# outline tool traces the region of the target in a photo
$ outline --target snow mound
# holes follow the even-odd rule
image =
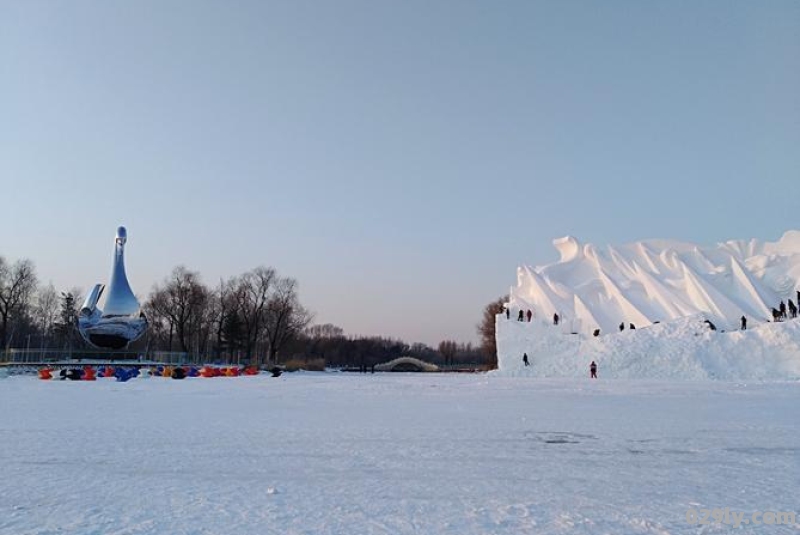
[[[752,323],[769,321],[773,307],[777,308],[781,300],[796,299],[800,278],[800,231],[790,230],[776,242],[763,242],[756,240],[734,240],[708,247],[674,240],[648,240],[602,249],[589,244],[583,246],[576,238],[569,236],[552,241],[561,259],[556,263],[537,267],[521,266],[517,273],[517,286],[511,289],[508,305],[515,316],[518,310],[532,310],[535,317],[550,319],[555,312],[568,324],[570,331],[588,334],[599,328],[603,332],[615,331],[620,323],[633,323],[639,327],[699,314],[726,330],[738,327],[741,316],[746,316]]]
[[[498,357],[498,374],[510,376],[571,377],[588,376],[590,361],[598,363],[600,378],[641,378],[697,380],[715,379],[728,380],[767,380],[800,379],[800,320],[761,324],[744,331],[712,331],[701,316],[692,316],[650,326],[596,337],[586,337],[579,334],[571,334],[558,327],[540,321],[520,322],[498,315],[496,321]],[[522,355],[527,353],[530,366],[524,366]]]

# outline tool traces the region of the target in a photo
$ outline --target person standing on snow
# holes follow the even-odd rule
[[[590,365],[590,378],[596,379],[597,377],[597,365],[593,360]]]
[[[747,326],[747,320],[745,316],[743,315],[741,318],[741,330],[746,330]]]
[[[532,312],[529,308],[527,311],[526,317],[527,315],[527,321],[530,322],[531,322],[532,316]]]
[[[523,356],[523,360],[524,366],[530,366],[528,358],[527,353],[524,353]]]

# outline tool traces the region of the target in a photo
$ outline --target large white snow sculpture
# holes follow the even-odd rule
[[[522,266],[517,269],[517,285],[510,290],[509,305],[513,312],[531,309],[538,320],[550,320],[556,312],[567,331],[588,334],[599,328],[604,333],[616,331],[620,323],[642,326],[694,315],[701,315],[724,329],[737,328],[742,315],[755,322],[767,321],[772,317],[771,310],[783,300],[795,299],[800,282],[800,231],[787,231],[777,243],[748,240],[729,241],[708,247],[672,240],[650,240],[603,248],[581,244],[573,237],[559,238],[553,242],[560,255],[559,262],[537,267]]]

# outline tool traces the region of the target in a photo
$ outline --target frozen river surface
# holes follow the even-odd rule
[[[155,378],[118,383],[106,378],[92,382],[47,382],[27,377],[0,379],[0,535],[45,534],[133,535],[138,534],[338,534],[618,534],[729,533],[734,528],[725,524],[698,525],[687,522],[687,509],[728,509],[735,512],[800,511],[800,384],[510,378],[477,375],[300,373],[281,376],[174,380]],[[741,526],[737,533],[800,533],[798,526]]]

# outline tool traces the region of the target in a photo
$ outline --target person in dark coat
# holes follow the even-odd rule
[[[520,308],[518,316],[518,321],[523,321],[524,319],[524,312]]]
[[[789,313],[791,318],[796,318],[797,316],[798,311],[797,307],[791,299],[788,299],[788,307]]]
[[[635,325],[632,323],[629,324],[629,329],[634,330],[636,329]]]
[[[524,366],[530,366],[528,358],[527,353],[524,353],[523,356],[523,360]]]
[[[558,325],[559,321],[559,315],[556,313],[554,313],[553,318],[554,325]]]
[[[623,331],[625,327],[624,322],[621,322],[619,325],[619,330],[622,331]]]
[[[746,330],[747,326],[747,320],[745,316],[743,315],[741,318],[741,330]]]
[[[590,378],[596,379],[597,377],[597,365],[593,360],[590,365]]]
[[[507,320],[510,319],[510,309],[507,307],[506,306],[505,312]]]
[[[709,320],[705,319],[704,322],[708,326],[710,330],[715,331],[717,330],[715,325]]]
[[[787,318],[786,305],[782,300],[779,305],[779,309],[781,317],[783,319]]]
[[[526,314],[527,318],[527,321],[530,322],[532,318],[532,311],[529,309],[528,309]]]

